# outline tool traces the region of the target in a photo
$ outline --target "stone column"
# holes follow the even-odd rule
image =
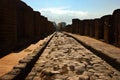
[[[4,52],[5,51],[6,52],[14,48],[16,44],[17,40],[17,36],[16,21],[16,8],[15,4],[16,6],[16,1],[14,0],[10,1],[12,0],[0,0],[0,52]]]
[[[89,22],[90,32],[89,36],[94,37],[95,35],[95,27],[94,20],[90,20]]]
[[[100,38],[99,39],[103,41],[104,41],[104,22],[101,16],[100,21],[100,25],[99,29],[100,33]]]
[[[111,20],[112,16],[110,15],[106,15],[108,16],[104,16],[102,17],[104,29],[104,38],[105,42],[110,43],[111,43],[112,36],[110,36],[112,33],[110,31],[112,27],[111,22],[112,24],[112,18]],[[114,32],[114,31],[113,30],[113,32]]]
[[[86,34],[84,35],[89,36],[90,29],[89,24],[89,20],[85,20],[84,26],[85,28],[84,27],[85,33]]]
[[[100,38],[100,19],[96,19],[94,20],[95,30],[95,38],[98,39]]]
[[[40,13],[38,11],[34,11],[34,33],[35,41],[38,41],[40,38],[41,34],[39,33],[41,33],[41,29],[39,28],[41,28],[40,21]]]
[[[18,1],[16,5],[17,9],[16,8],[17,12],[17,32],[18,36],[17,34],[18,38],[18,43],[17,41],[18,45],[17,46],[19,47],[28,45],[29,44],[33,42],[34,40],[34,23],[33,19],[34,21],[33,9],[30,7],[25,3],[21,1],[19,1],[19,3]]]
[[[114,11],[113,14],[113,25],[115,29],[115,34],[114,32],[115,37],[115,41],[116,45],[120,47],[120,9],[118,9]]]
[[[84,25],[85,21],[83,20],[81,20],[80,25],[81,25],[80,30],[80,35],[84,35],[85,33],[85,26]]]
[[[33,13],[33,9],[31,7],[27,6],[25,7],[24,16],[24,22],[25,28],[24,26],[25,32],[25,36],[28,41],[30,41],[30,44],[33,40],[34,36],[34,22],[33,24],[34,20],[33,22],[34,18],[33,14],[34,15]]]

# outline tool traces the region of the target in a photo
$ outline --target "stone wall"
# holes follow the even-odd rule
[[[83,20],[75,19],[72,20],[72,23],[69,28],[68,26],[64,27],[67,28],[62,30],[67,31],[69,32],[78,34],[88,36],[104,41],[108,43],[113,44],[117,46],[120,46],[120,9],[118,9],[114,11],[112,15],[106,15],[100,18],[92,19],[87,19]],[[69,30],[70,29],[72,30]]]
[[[1,51],[5,51],[8,49],[6,48],[12,49],[14,45],[15,47],[17,40],[16,36],[17,38],[16,29],[17,29],[16,25],[17,27],[16,22],[16,10],[15,5],[16,7],[15,2],[17,1],[4,0],[0,0],[0,53]]]
[[[54,27],[52,23],[53,22],[48,21],[47,18],[41,15],[40,14],[39,12],[35,11],[33,11],[33,9],[25,3],[19,0],[0,0],[0,45],[1,43],[0,48],[0,54],[1,52],[0,56],[5,54],[4,52],[12,51],[13,49],[20,48],[22,47],[30,44],[36,42],[42,38],[43,38],[49,35],[55,31]]]

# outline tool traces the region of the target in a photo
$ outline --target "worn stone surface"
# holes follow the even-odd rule
[[[64,32],[64,33],[74,37],[75,38],[83,44],[85,45],[83,46],[85,46],[92,50],[97,51],[95,53],[100,56],[102,56],[102,58],[103,58],[109,62],[113,62],[112,63],[116,64],[116,65],[118,68],[119,69],[118,65],[119,67],[120,65],[120,49],[116,47],[105,43],[98,40],[94,39],[84,36],[82,36],[74,34]]]
[[[26,80],[31,78],[32,76],[32,79],[37,80],[37,79],[40,80],[118,80],[120,75],[120,73],[109,65],[109,64],[104,61],[85,48],[75,40],[72,38],[65,35],[61,33],[57,33],[50,42],[47,47],[44,51],[39,59],[36,63],[31,71],[28,75],[26,79]]]

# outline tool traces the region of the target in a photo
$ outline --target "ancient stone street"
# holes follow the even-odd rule
[[[65,0],[34,0],[0,0],[0,80],[120,80],[120,5],[119,7],[120,1],[110,0],[102,0],[97,1],[92,0],[88,1],[89,0],[76,0],[78,1],[72,0],[67,1]]]
[[[95,55],[95,54],[90,51],[84,47],[74,39],[73,38],[68,36],[61,33],[57,33],[52,39],[44,51],[35,64],[31,71],[26,78],[26,80],[119,80],[120,78],[120,73],[103,60]]]

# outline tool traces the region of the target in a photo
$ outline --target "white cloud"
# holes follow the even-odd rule
[[[60,22],[65,21],[63,22],[71,23],[72,19],[74,18],[78,18],[82,19],[88,15],[88,12],[81,11],[71,10],[70,11],[69,7],[58,7],[56,8],[43,8],[40,10],[41,14],[47,17],[48,17],[49,20],[56,21],[57,23]]]

